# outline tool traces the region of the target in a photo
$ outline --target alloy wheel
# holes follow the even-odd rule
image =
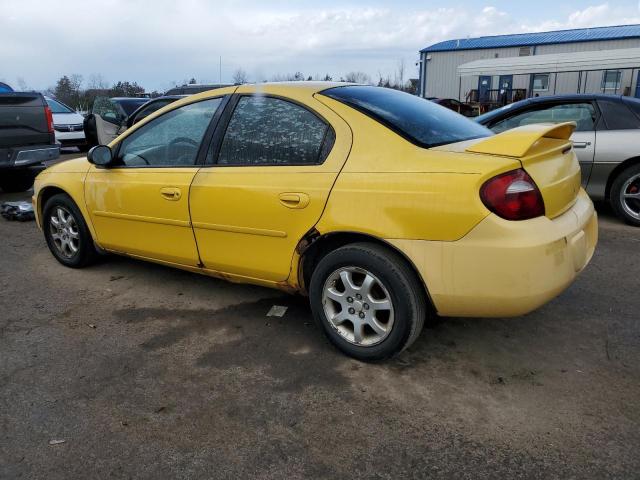
[[[392,329],[394,321],[394,309],[391,297],[386,287],[375,275],[364,269],[352,266],[338,268],[329,276],[323,285],[322,302],[326,318],[331,326],[349,343],[359,346],[370,346],[378,344],[388,337]]]
[[[625,212],[633,218],[639,220],[640,220],[640,174],[636,174],[627,179],[623,185],[622,189],[620,191],[620,198],[621,204]]]
[[[56,206],[52,211],[49,220],[49,231],[53,244],[58,252],[66,258],[71,258],[78,252],[80,244],[80,236],[76,220],[70,211],[62,206]]]

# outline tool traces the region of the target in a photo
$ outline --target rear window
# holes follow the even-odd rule
[[[346,104],[377,120],[411,142],[419,146],[427,148],[472,139],[493,135],[491,131],[459,114],[428,100],[406,93],[387,88],[368,86],[345,86],[332,88],[322,92],[322,94]]]
[[[72,109],[61,103],[52,99],[47,98],[46,101],[53,114],[63,114],[74,113]]]

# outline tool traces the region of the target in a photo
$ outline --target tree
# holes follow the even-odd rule
[[[70,79],[67,75],[65,75],[59,79],[53,89],[53,96],[57,99],[63,103],[71,105],[74,95],[74,91],[73,86]]]
[[[405,86],[404,78],[405,72],[405,64],[404,59],[401,58],[398,62],[397,73],[398,78],[397,79],[396,85],[395,87],[401,90],[403,90]]]
[[[26,91],[30,90],[30,89],[27,83],[24,79],[23,77],[17,77],[17,86],[19,91]]]
[[[145,89],[139,85],[135,82],[122,81],[118,81],[111,89],[111,95],[117,97],[134,97],[145,93]]]
[[[331,76],[327,73],[323,79],[325,81],[331,81],[333,80],[332,76]]]
[[[364,84],[371,84],[371,79],[369,75],[363,72],[356,71],[354,72],[350,72],[345,75],[346,82]]]
[[[293,79],[295,81],[302,81],[304,80],[304,76],[303,73],[298,71],[294,74]]]
[[[233,74],[233,82],[236,84],[243,84],[247,83],[248,79],[247,78],[247,73],[241,68],[237,68]]]
[[[101,74],[92,74],[89,78],[88,85],[88,89],[99,90],[105,90],[110,87]]]
[[[195,78],[193,77],[189,80],[188,84],[192,85],[197,84],[197,82]]]

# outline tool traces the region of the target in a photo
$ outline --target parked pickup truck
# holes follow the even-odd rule
[[[52,113],[41,93],[31,92],[2,92],[0,96],[0,188],[6,192],[26,191],[30,188],[36,175],[45,168],[44,162],[58,158],[60,154],[59,146],[55,141]]]

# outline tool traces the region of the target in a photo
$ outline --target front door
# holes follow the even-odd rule
[[[189,104],[167,112],[125,136],[114,149],[117,164],[111,168],[91,168],[85,182],[85,193],[86,201],[99,244],[106,249],[172,263],[193,266],[200,264],[189,215],[189,189],[199,167],[198,158],[200,147],[208,127],[214,122],[223,99],[215,98]]]
[[[480,76],[478,83],[478,98],[480,102],[485,102],[489,100],[489,90],[491,89],[492,77],[490,76]]]
[[[205,268],[242,277],[276,282],[288,279],[295,249],[299,241],[319,220],[336,176],[346,159],[351,145],[351,134],[347,125],[333,112],[303,90],[297,94],[296,103],[276,96],[280,91],[277,86],[265,86],[257,96],[254,87],[246,86],[239,89],[224,135],[215,143],[209,158],[213,166],[200,170],[193,181],[190,198],[192,222],[201,258]]]

